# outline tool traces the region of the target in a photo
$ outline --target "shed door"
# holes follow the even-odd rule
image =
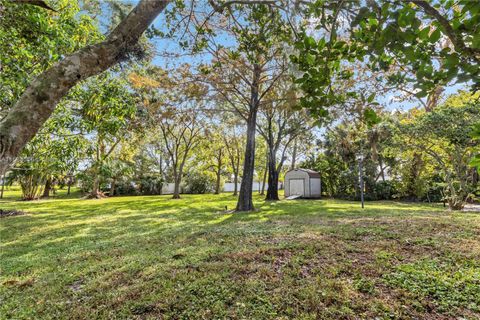
[[[289,188],[290,186],[290,196],[295,195],[299,195],[304,196],[304,180],[302,179],[292,179],[288,182],[290,183]]]

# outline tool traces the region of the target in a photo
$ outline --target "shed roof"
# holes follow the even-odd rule
[[[293,171],[301,171],[306,172],[309,176],[311,178],[320,178],[320,174],[317,172],[313,170],[300,168],[299,168],[288,171],[287,173]]]

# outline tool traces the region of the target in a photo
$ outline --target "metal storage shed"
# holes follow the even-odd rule
[[[285,197],[298,196],[305,198],[321,198],[321,179],[319,173],[312,170],[306,169],[295,169],[287,172],[285,176]]]

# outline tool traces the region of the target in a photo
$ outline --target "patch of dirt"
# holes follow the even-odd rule
[[[103,199],[108,198],[108,196],[102,192],[99,192],[95,194],[89,194],[83,197],[83,199]]]
[[[76,292],[81,291],[81,290],[83,286],[83,279],[80,279],[72,283],[69,287],[72,291]]]
[[[0,218],[8,217],[13,216],[24,215],[27,214],[23,211],[15,210],[8,210],[0,209]]]

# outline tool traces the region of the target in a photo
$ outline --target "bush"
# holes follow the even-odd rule
[[[390,181],[381,181],[374,184],[372,197],[375,198],[372,200],[391,200],[395,192],[394,186],[392,182]]]
[[[187,182],[185,190],[186,193],[197,194],[203,194],[213,192],[215,188],[216,181],[212,176],[208,174],[203,172],[199,172],[195,171],[187,175],[185,181]]]
[[[139,186],[139,192],[144,195],[157,195],[161,194],[161,190],[163,185],[163,179],[157,176],[146,176],[141,178],[140,177]]]
[[[135,185],[132,181],[128,180],[124,180],[126,181],[120,181],[116,183],[115,188],[115,195],[139,195],[139,193],[137,189],[136,190]]]

